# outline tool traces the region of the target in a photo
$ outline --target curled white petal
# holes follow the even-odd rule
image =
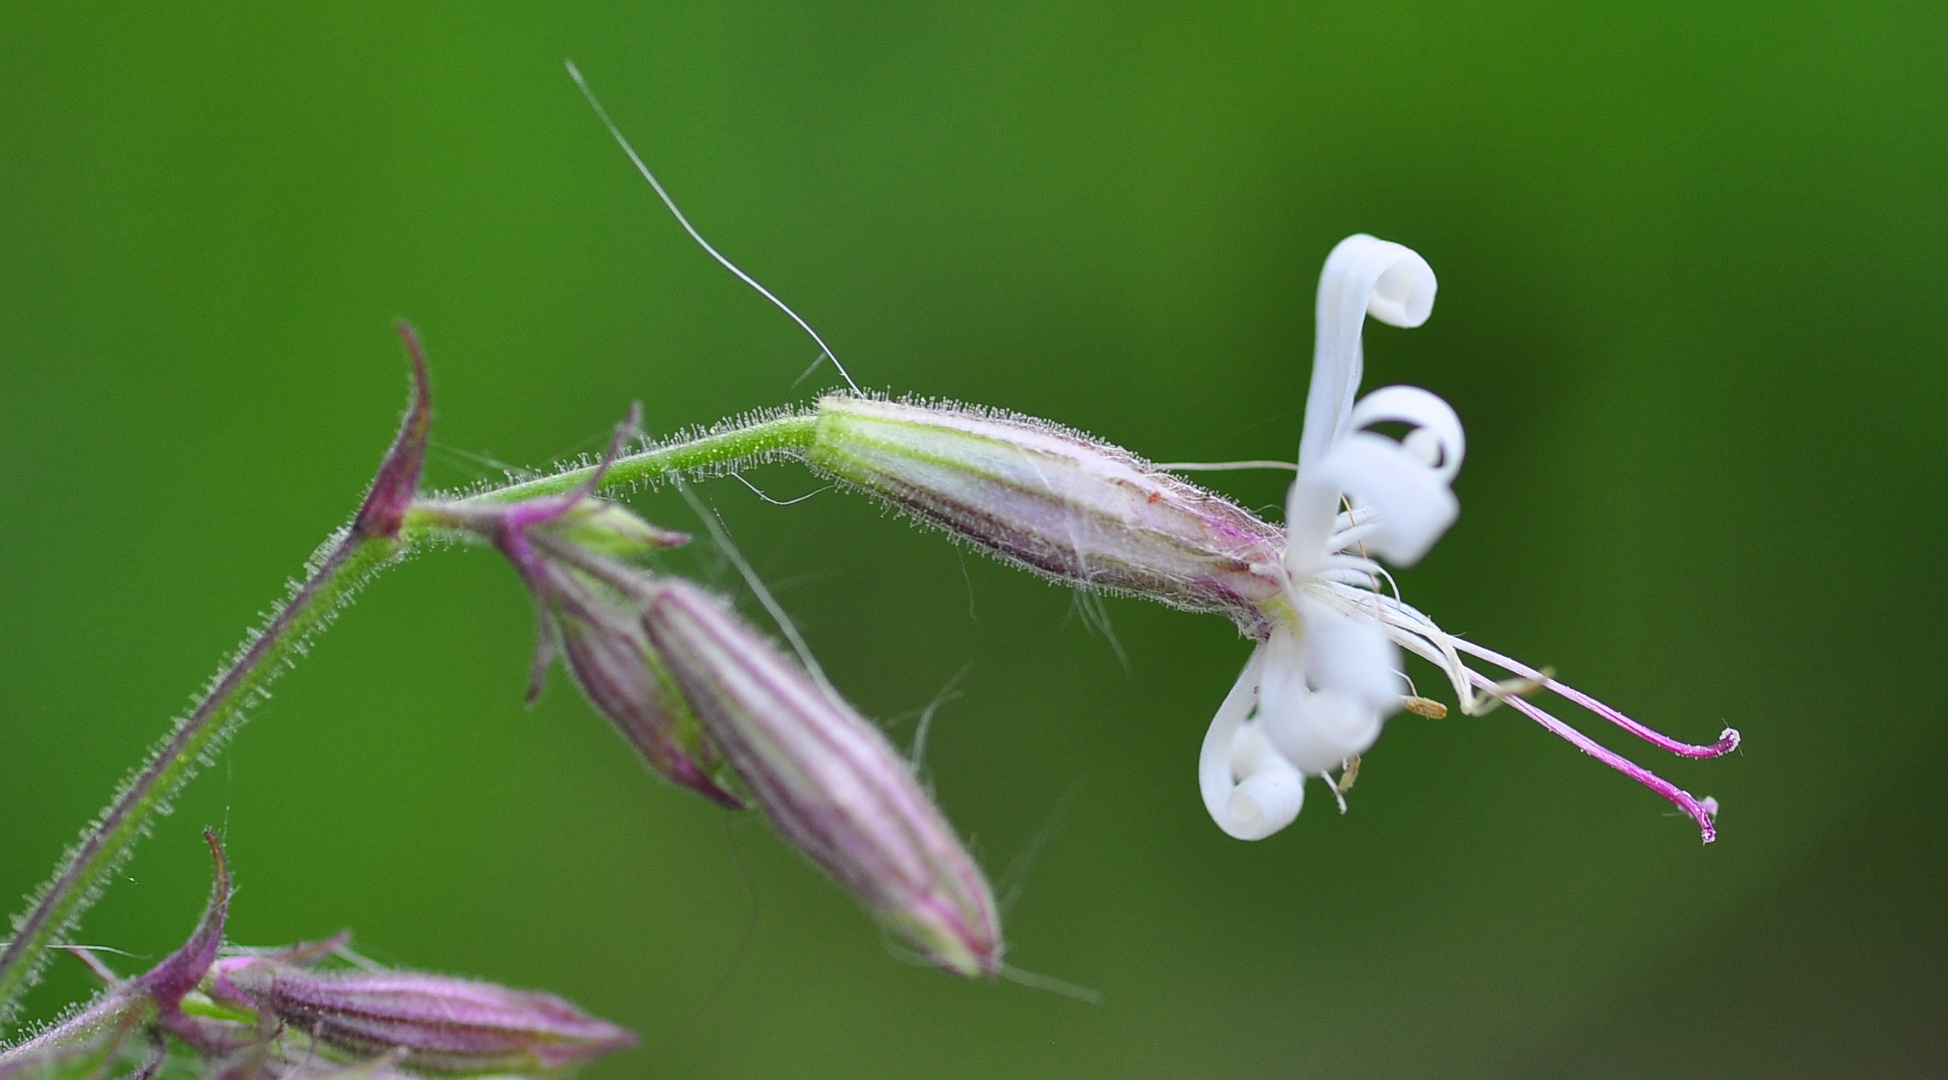
[[[1300,471],[1288,490],[1285,510],[1287,539],[1284,561],[1288,573],[1295,579],[1302,579],[1317,572],[1334,549],[1329,542],[1335,534],[1341,500],[1341,488],[1316,468]]]
[[[1200,790],[1208,812],[1224,832],[1237,839],[1258,841],[1291,824],[1302,806],[1304,777],[1273,749],[1258,724],[1246,722],[1258,700],[1259,678],[1264,666],[1264,651],[1261,647],[1253,655],[1214,718],[1203,743],[1199,764]]]
[[[1415,328],[1430,315],[1438,283],[1427,262],[1409,248],[1359,233],[1340,242],[1330,254],[1322,271],[1318,292],[1315,354],[1300,453],[1301,466],[1320,457],[1345,429],[1363,373],[1361,342],[1364,322],[1368,314],[1392,325]]]
[[[1444,482],[1451,483],[1460,469],[1465,452],[1465,438],[1459,417],[1444,399],[1420,387],[1396,385],[1381,388],[1369,393],[1355,404],[1349,417],[1349,429],[1358,429],[1386,421],[1406,423],[1415,427],[1403,444],[1416,453],[1415,457],[1434,469]],[[1417,442],[1436,451],[1430,461],[1417,446]]]
[[[1259,682],[1258,720],[1281,758],[1303,774],[1315,775],[1340,765],[1345,760],[1366,751],[1378,737],[1382,719],[1398,707],[1397,651],[1373,620],[1343,615],[1309,598],[1301,598],[1303,636],[1280,628],[1260,650],[1265,659]]]
[[[1267,736],[1262,723],[1246,722],[1233,738],[1230,756],[1232,774],[1240,779],[1227,800],[1231,834],[1246,839],[1260,839],[1279,831],[1294,821],[1303,806],[1305,777],[1280,755]]]
[[[1247,840],[1265,839],[1295,821],[1303,803],[1305,777],[1297,770],[1281,761],[1271,767],[1249,776],[1233,789],[1226,802],[1226,818],[1218,823],[1232,837]]]
[[[1387,324],[1404,328],[1414,328],[1423,324],[1430,315],[1437,289],[1437,281],[1431,268],[1421,256],[1404,246],[1384,241],[1374,241],[1374,258],[1391,260],[1375,282],[1367,306],[1369,315]]]
[[[1299,771],[1315,775],[1328,771],[1369,749],[1380,734],[1382,718],[1376,709],[1353,694],[1325,691],[1287,695],[1274,703],[1268,699],[1263,710],[1266,734],[1281,756]]]
[[[1353,432],[1333,446],[1318,468],[1320,480],[1351,496],[1356,504],[1355,517],[1363,524],[1377,524],[1379,528],[1364,540],[1368,549],[1396,565],[1410,565],[1420,559],[1458,517],[1459,504],[1439,469],[1431,468],[1408,447],[1371,432]],[[1363,508],[1374,516],[1369,520],[1359,510]]]

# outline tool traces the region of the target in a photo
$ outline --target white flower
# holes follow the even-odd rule
[[[1666,750],[1693,757],[1717,756],[1738,745],[1731,728],[1715,745],[1693,746],[1664,737],[1532,668],[1454,637],[1380,586],[1393,582],[1374,556],[1400,567],[1417,562],[1456,519],[1459,505],[1450,487],[1466,450],[1460,421],[1448,403],[1420,387],[1390,386],[1357,398],[1363,370],[1361,335],[1368,314],[1395,327],[1417,327],[1430,315],[1437,285],[1429,264],[1407,247],[1357,234],[1337,244],[1324,265],[1318,292],[1316,350],[1295,479],[1288,494],[1282,591],[1261,606],[1271,627],[1214,717],[1199,757],[1200,788],[1208,810],[1225,833],[1241,839],[1263,839],[1290,824],[1302,807],[1305,781],[1345,767],[1374,744],[1385,720],[1411,699],[1421,708],[1440,708],[1409,697],[1398,649],[1404,648],[1434,663],[1448,676],[1465,712],[1478,715],[1505,701],[1587,752],[1651,787],[1690,813],[1711,841],[1716,803],[1694,798],[1599,745],[1517,695],[1545,686]],[[1498,682],[1462,663],[1464,653],[1514,673],[1514,684]],[[1384,422],[1407,427],[1399,441],[1369,429]]]

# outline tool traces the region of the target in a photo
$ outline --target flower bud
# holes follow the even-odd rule
[[[692,789],[719,804],[736,809],[744,804],[724,786],[717,752],[703,738],[699,722],[670,679],[644,632],[638,601],[620,595],[576,568],[556,562],[544,562],[531,581],[543,621],[531,695],[537,693],[551,655],[550,636],[587,700],[612,723],[651,768],[675,784]]]
[[[688,534],[663,529],[646,521],[620,504],[587,497],[580,500],[545,525],[549,532],[561,542],[612,557],[631,557],[686,544],[690,538]]]
[[[551,1071],[636,1044],[632,1032],[584,1012],[571,1003],[551,994],[515,990],[487,982],[404,971],[316,972],[271,958],[237,957],[220,961],[212,973],[212,998],[251,1006],[343,1054],[369,1058],[396,1052],[401,1067],[447,1073]]]
[[[819,400],[815,439],[804,453],[811,468],[1033,572],[1074,585],[1146,597],[1183,610],[1225,612],[1247,632],[1261,637],[1265,621],[1256,604],[1278,597],[1283,533],[1232,502],[1161,471],[1119,447],[1041,420],[966,408],[835,395]]]
[[[648,598],[643,619],[652,642],[704,725],[780,833],[854,894],[886,927],[943,969],[965,977],[998,973],[1002,948],[996,908],[988,882],[905,761],[881,732],[707,593],[682,581],[660,581]]]
[[[414,507],[422,521],[489,541],[507,557],[535,599],[539,629],[528,700],[538,697],[551,661],[559,653],[587,700],[608,719],[655,772],[720,804],[735,808],[743,803],[723,785],[717,753],[703,738],[700,726],[649,645],[640,617],[641,600],[619,589],[614,582],[635,575],[620,559],[687,543],[689,536],[655,527],[621,505],[591,497],[593,479],[575,492],[502,504],[482,501],[424,502]],[[603,470],[612,461],[635,420],[634,410],[604,457]]]

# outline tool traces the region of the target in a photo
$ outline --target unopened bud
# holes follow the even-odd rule
[[[317,972],[269,958],[239,957],[220,961],[212,973],[212,998],[250,1005],[339,1053],[369,1058],[396,1053],[399,1065],[416,1070],[457,1073],[494,1072],[543,1073],[575,1064],[636,1044],[634,1033],[586,1013],[568,1001],[551,994],[515,990],[487,982],[404,971]]]
[[[713,740],[745,781],[755,800],[785,837],[856,896],[886,927],[943,969],[965,977],[998,973],[1002,947],[995,903],[987,880],[903,758],[880,731],[710,595],[681,581],[664,581],[648,599],[644,620],[651,639]]]
[[[548,635],[551,630],[572,677],[593,706],[610,720],[650,767],[676,784],[691,789],[724,806],[738,808],[743,803],[722,784],[718,754],[703,737],[700,725],[649,642],[635,598],[622,596],[573,567],[553,564],[543,567],[537,592],[546,621],[534,676],[536,691],[548,661]]]
[[[477,501],[420,503],[414,508],[423,522],[473,535],[494,544],[508,558],[535,599],[540,626],[528,698],[535,699],[558,651],[583,694],[618,730],[654,771],[729,808],[743,805],[722,783],[719,758],[649,645],[640,617],[640,599],[619,589],[613,581],[634,574],[620,559],[686,543],[689,536],[652,525],[623,506],[591,497],[592,482],[575,492],[505,504]],[[621,431],[603,462],[612,460],[622,441]],[[590,570],[591,565],[611,572],[607,581]]]
[[[969,408],[834,395],[819,400],[815,439],[805,452],[810,467],[1031,571],[1078,586],[1146,597],[1184,610],[1225,612],[1249,634],[1262,630],[1264,618],[1257,605],[1279,595],[1283,532],[1222,497],[1154,468],[1124,449],[1048,422]]]
[[[548,524],[548,529],[563,542],[606,555],[618,557],[630,557],[686,544],[690,538],[688,534],[663,529],[646,521],[624,506],[603,500],[590,498],[581,500]]]

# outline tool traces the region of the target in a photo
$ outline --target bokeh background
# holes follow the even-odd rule
[[[1948,1070],[1943,551],[1948,15],[1930,3],[837,4],[57,4],[17,0],[0,13],[0,362],[0,894],[24,893],[356,498],[394,427],[405,388],[392,318],[415,319],[433,350],[441,484],[593,448],[633,398],[657,433],[808,397],[830,373],[793,388],[815,347],[688,242],[606,137],[561,68],[573,56],[703,230],[813,321],[866,385],[1014,408],[1082,427],[1161,460],[1287,457],[1297,443],[1319,263],[1340,236],[1366,230],[1421,250],[1443,282],[1434,318],[1420,331],[1369,330],[1369,386],[1410,381],[1448,397],[1469,426],[1460,523],[1402,588],[1450,628],[1539,664],[1679,736],[1745,731],[1738,756],[1698,764],[1611,742],[1725,808],[1714,847],[1664,803],[1516,716],[1394,721],[1340,818],[1318,796],[1294,828],[1258,845],[1228,841],[1203,815],[1193,781],[1200,735],[1249,649],[1222,620],[1110,600],[1111,641],[1070,596],[832,492],[776,508],[728,479],[708,488],[841,687],[899,738],[965,667],[932,732],[926,771],[993,875],[1021,888],[1006,923],[1014,962],[1101,991],[1099,1007],[1011,985],[968,984],[894,959],[864,915],[767,832],[652,780],[561,679],[532,713],[520,701],[533,628],[514,577],[486,553],[431,554],[381,578],[188,793],[84,925],[79,939],[158,957],[185,934],[208,890],[198,828],[225,829],[241,885],[231,936],[266,945],[351,926],[378,958],[556,990],[641,1031],[645,1044],[588,1077],[1935,1077]],[[32,1000],[43,1016],[86,987],[64,962]],[[1275,474],[1216,478],[1250,506],[1278,502]],[[780,501],[817,485],[778,465],[748,477]],[[676,527],[695,521],[667,492],[636,505]],[[685,565],[729,585],[707,552]]]

